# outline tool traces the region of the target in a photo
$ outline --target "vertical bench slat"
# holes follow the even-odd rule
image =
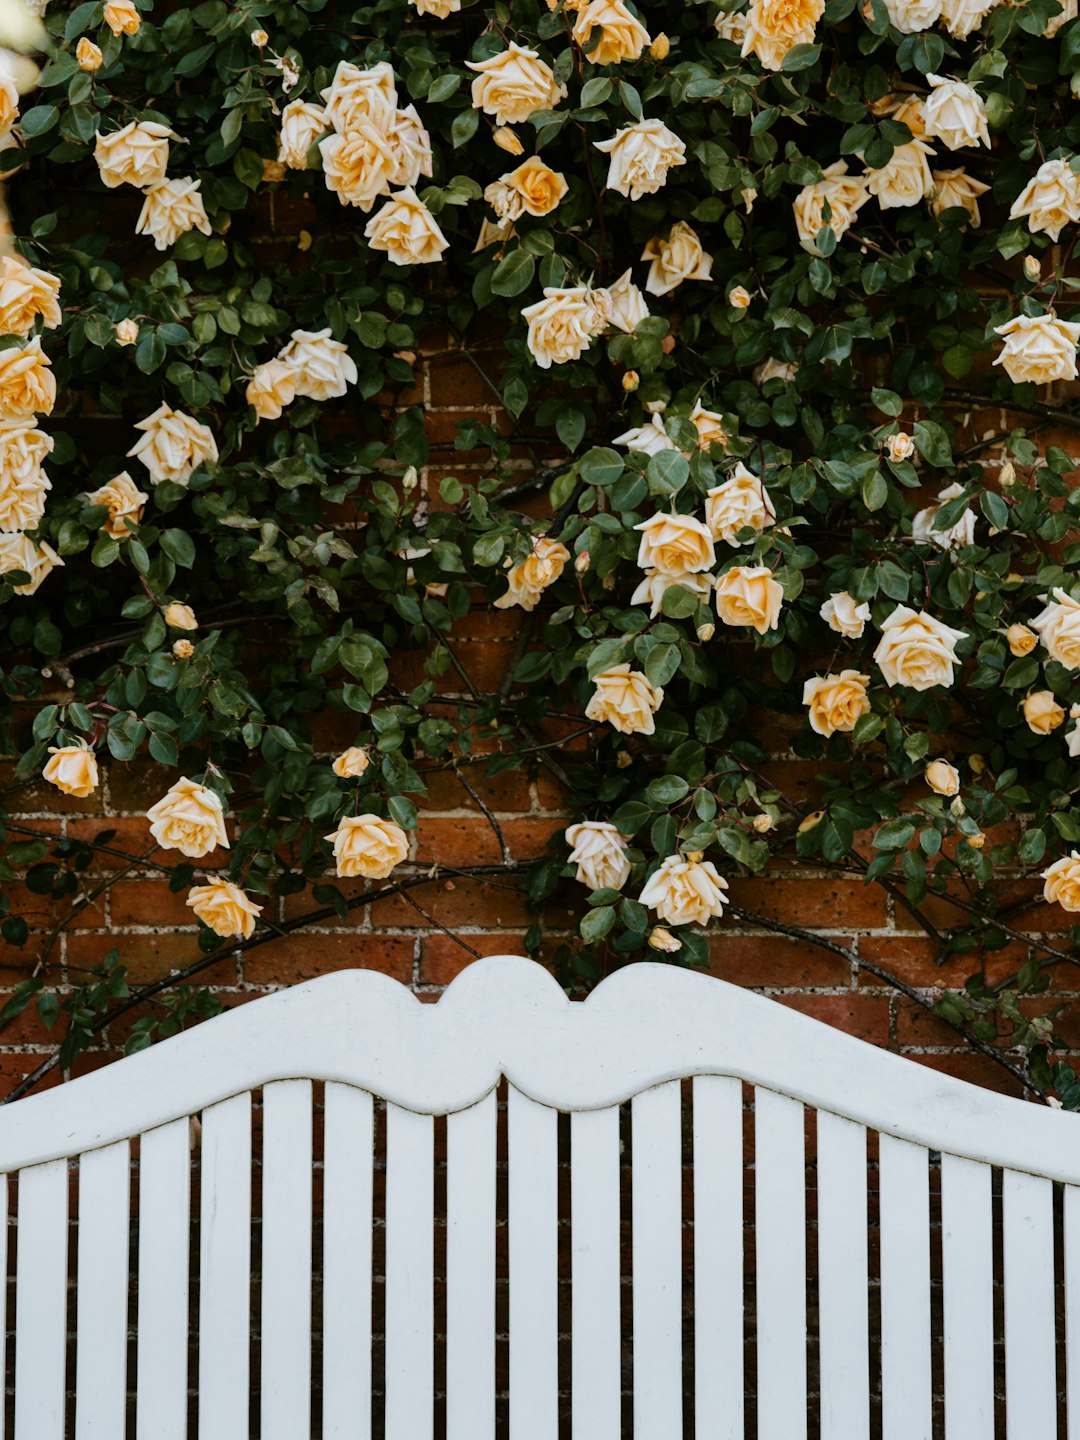
[[[989,1165],[944,1153],[941,1158],[945,1430],[947,1440],[994,1440],[993,1230],[991,1172]]]
[[[680,1083],[674,1080],[634,1096],[632,1103],[632,1226],[634,1405],[634,1440],[675,1440],[682,1435],[682,1208]]]
[[[922,1147],[883,1133],[879,1143],[880,1215],[880,1260],[883,1440],[931,1440],[932,1406],[931,1352],[929,1186],[928,1152]]]
[[[743,1146],[742,1083],[727,1077],[702,1076],[693,1081],[695,1380],[696,1433],[700,1440],[742,1440],[744,1431]]]
[[[137,1440],[184,1440],[187,1430],[189,1294],[190,1162],[191,1121],[186,1116],[145,1133],[140,1138],[139,1163],[137,1405]]]
[[[558,1291],[557,1112],[534,1102],[509,1085],[508,1096],[509,1168],[508,1176],[510,1383],[509,1410],[511,1440],[556,1440],[558,1433]]]
[[[107,1440],[124,1435],[125,1421],[129,1237],[130,1149],[127,1140],[80,1155],[78,1201],[78,1269],[76,1372],[76,1440]]]
[[[619,1109],[613,1107],[601,1110],[573,1113],[571,1122],[572,1351],[572,1440],[620,1440],[621,1379]]]
[[[312,1153],[312,1083],[305,1079],[276,1081],[264,1087],[263,1104],[261,1426],[261,1440],[294,1440],[311,1432]]]
[[[805,1440],[807,1429],[806,1378],[805,1121],[802,1103],[760,1088],[755,1091],[755,1244],[757,1275],[757,1388],[758,1440]]]
[[[824,1111],[817,1112],[817,1176],[821,1440],[869,1440],[870,1419],[867,1218],[867,1144],[865,1127]]]
[[[66,1160],[57,1160],[21,1170],[18,1180],[18,1206],[14,1440],[64,1440],[68,1195],[68,1168]]]
[[[470,1109],[447,1116],[447,1300],[446,1373],[447,1440],[495,1440],[496,1137],[497,1103],[494,1091]]]
[[[371,1095],[342,1083],[328,1082],[325,1088],[323,1230],[323,1440],[371,1440],[371,1307],[372,1279],[373,1104]]]
[[[1006,1402],[1006,1431],[1008,1440],[1042,1440],[1057,1433],[1053,1216],[1052,1181],[1008,1169],[1003,1171],[1003,1229]]]
[[[434,1125],[432,1117],[387,1104],[385,1368],[386,1440],[432,1440],[434,1421]]]
[[[234,1440],[247,1434],[249,1421],[250,1338],[251,1094],[244,1092],[206,1108],[202,1113],[200,1209],[199,1371],[199,1440]]]
[[[1080,1186],[1066,1185],[1063,1190],[1064,1270],[1067,1402],[1067,1440],[1080,1440]]]

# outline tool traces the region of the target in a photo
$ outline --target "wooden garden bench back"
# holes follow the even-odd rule
[[[744,1292],[753,1295],[757,1398],[746,1440],[804,1440],[812,1407],[824,1440],[867,1440],[878,1386],[883,1440],[927,1440],[934,1433],[932,1349],[942,1346],[947,1440],[989,1440],[995,1433],[994,1342],[1004,1340],[1007,1440],[1053,1440],[1066,1413],[1069,1440],[1080,1438],[1080,1372],[1057,1373],[1056,1308],[1064,1291],[1064,1328],[1074,1357],[1080,1344],[1080,1129],[1076,1117],[996,1095],[862,1043],[765,998],[699,975],[654,963],[629,966],[577,1004],[532,962],[502,956],[476,962],[432,1005],[372,971],[340,972],[254,1002],[151,1049],[0,1112],[0,1163],[18,1210],[0,1232],[15,1250],[5,1329],[14,1329],[14,1440],[184,1439],[192,1405],[200,1440],[369,1440],[373,1411],[385,1440],[433,1440],[436,1414],[448,1440],[558,1440],[560,1404],[570,1409],[572,1440],[617,1440],[630,1408],[634,1440],[740,1440],[744,1435]],[[496,1418],[497,1124],[507,1126],[509,1420]],[[446,1117],[445,1407],[435,1402],[434,1116]],[[386,1105],[384,1360],[372,1369],[373,1118]],[[320,1374],[312,1375],[313,1082],[322,1082]],[[261,1091],[261,1284],[252,1314],[252,1091]],[[943,1334],[932,1337],[930,1171],[940,1174]],[[567,1231],[572,1298],[569,1372],[559,1396],[558,1248]],[[868,1272],[868,1132],[876,1132],[881,1258],[876,1278]],[[815,1402],[808,1406],[807,1247],[816,1261]],[[569,1227],[559,1224],[559,1112],[570,1112]],[[1004,1335],[994,1334],[994,1203],[1003,1237]],[[200,1117],[197,1255],[189,1255],[193,1115]],[[74,1337],[69,1332],[69,1205],[78,1212]],[[1055,1181],[1063,1186],[1063,1284],[1055,1294]],[[807,1133],[816,1154],[816,1225],[808,1230],[805,1198]],[[880,1285],[880,1374],[871,1375],[870,1290]],[[189,1368],[189,1271],[197,1271],[197,1361]],[[744,1128],[753,1133],[752,1214],[744,1214]],[[684,1337],[684,1245],[692,1248],[692,1326]],[[629,1128],[632,1180],[620,1200],[621,1124]],[[620,1226],[631,1225],[629,1280],[621,1274]],[[251,1331],[259,1331],[260,1376],[249,1373]],[[752,1224],[752,1281],[744,1286],[745,1238]],[[683,1110],[692,1110],[690,1154],[683,1155]],[[312,1389],[321,1390],[321,1421],[312,1428]],[[622,1298],[631,1289],[627,1339]]]

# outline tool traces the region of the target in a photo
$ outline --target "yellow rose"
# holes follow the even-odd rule
[[[340,203],[356,206],[369,213],[378,198],[389,194],[391,181],[396,168],[396,162],[387,139],[369,123],[361,122],[344,134],[332,133],[318,143],[327,188],[338,195]]]
[[[183,234],[195,229],[207,235],[213,233],[200,190],[201,181],[190,177],[180,179],[166,180],[146,188],[144,201],[134,232],[152,238],[157,250],[164,251]]]
[[[86,504],[91,505],[105,505],[108,509],[108,516],[102,528],[111,537],[118,540],[127,540],[142,519],[143,508],[149,497],[138,489],[129,474],[125,471],[115,477],[105,485],[86,496]]]
[[[1025,656],[1033,650],[1038,642],[1038,638],[1034,632],[1023,624],[1015,623],[1006,630],[1006,638],[1011,654],[1018,658]]]
[[[13,74],[0,68],[0,138],[9,136],[19,116],[19,88]]]
[[[552,170],[538,157],[532,156],[514,170],[503,175],[484,190],[484,197],[493,207],[501,221],[516,221],[524,213],[538,217],[550,213],[567,193],[568,187],[564,176]]]
[[[246,388],[245,395],[247,403],[253,407],[259,419],[274,419],[280,416],[284,407],[292,402],[296,395],[296,373],[288,363],[280,359],[273,359],[258,366]]]
[[[709,527],[693,516],[658,513],[633,527],[642,534],[637,557],[637,565],[644,570],[655,570],[671,576],[710,570],[717,561]]]
[[[732,477],[721,485],[708,490],[705,505],[705,515],[708,528],[714,539],[736,546],[750,543],[775,520],[775,511],[760,478],[750,473],[741,462],[737,462]],[[740,540],[735,537],[748,528],[756,533],[748,539]]]
[[[5,255],[0,261],[0,333],[27,337],[40,317],[44,328],[56,328],[61,322],[62,315],[58,299],[61,283],[59,278],[47,272],[30,266],[22,259],[13,255]]]
[[[103,19],[115,36],[123,34],[132,36],[138,33],[141,23],[141,18],[132,0],[108,0],[103,9]]]
[[[624,445],[631,451],[651,456],[665,450],[676,449],[675,445],[666,432],[660,414],[653,414],[647,423],[630,429],[614,439],[613,444]]]
[[[198,918],[220,937],[248,939],[253,934],[257,917],[262,913],[263,907],[253,903],[243,890],[230,881],[218,879],[202,886],[191,887],[185,904],[192,908]]]
[[[92,41],[86,36],[80,38],[76,50],[76,57],[77,63],[82,70],[89,73],[96,72],[101,66],[103,62],[103,51]]]
[[[195,648],[191,641],[181,638],[173,642],[172,653],[175,659],[188,659],[194,654]]]
[[[30,576],[27,583],[13,586],[14,592],[21,595],[33,595],[54,568],[61,567],[64,563],[47,542],[36,544],[24,533],[0,534],[0,576],[19,570]]]
[[[716,606],[719,618],[726,625],[734,627],[751,627],[760,635],[778,626],[784,591],[768,568],[735,566],[721,575],[716,584]]]
[[[174,629],[193,630],[198,629],[198,623],[194,612],[188,605],[178,602],[172,602],[165,607],[163,614],[167,626]]]
[[[353,746],[341,753],[332,763],[332,770],[340,778],[360,778],[370,766],[370,758],[365,748]]]
[[[117,323],[115,330],[115,337],[118,345],[126,347],[136,343],[139,335],[139,327],[136,321],[130,318],[125,318]]]
[[[703,407],[700,401],[696,401],[688,418],[698,431],[700,449],[708,451],[713,444],[726,448],[727,436],[723,428],[723,417],[717,412],[713,412]]]
[[[903,34],[917,33],[928,29],[940,19],[942,0],[884,0],[890,23]]]
[[[990,147],[987,113],[983,99],[973,87],[963,82],[928,73],[927,79],[932,91],[923,104],[925,134],[928,139],[939,139],[950,151],[979,144]]]
[[[932,171],[933,188],[930,199],[930,208],[933,215],[938,218],[948,209],[963,209],[967,212],[970,224],[977,229],[981,223],[981,214],[977,198],[989,190],[990,186],[968,175],[962,166],[959,169]]]
[[[715,31],[718,37],[741,48],[746,37],[747,29],[747,14],[739,9],[734,11],[720,11],[713,22]]]
[[[142,437],[128,453],[128,457],[138,457],[150,473],[152,484],[158,484],[167,481],[185,486],[199,464],[218,461],[218,450],[212,433],[208,428],[182,412],[173,411],[165,402],[152,414],[134,427],[144,432]]]
[[[594,302],[602,312],[606,323],[628,334],[634,335],[642,321],[648,317],[650,312],[642,292],[632,281],[632,272],[628,268],[611,287],[597,289],[592,292]],[[623,390],[632,390],[638,387],[632,384],[628,387],[626,375],[631,375],[637,372],[626,372],[623,378]]]
[[[44,512],[46,494],[51,488],[51,483],[42,468],[42,463],[53,447],[53,439],[37,428],[36,421],[0,420],[0,532],[14,532],[36,529]]]
[[[592,339],[605,328],[605,319],[591,292],[585,286],[562,289],[545,287],[543,299],[522,310],[522,317],[528,324],[527,344],[538,366],[547,370],[551,365],[577,360],[588,348]]]
[[[312,144],[330,126],[325,110],[314,103],[298,100],[288,103],[283,109],[281,115],[281,126],[278,142],[278,162],[288,167],[302,170],[307,168],[308,153]]]
[[[342,819],[337,830],[324,838],[333,843],[337,875],[342,878],[361,877],[372,879],[385,879],[398,864],[407,857],[409,844],[407,835],[399,826],[368,812],[361,816]]]
[[[1080,220],[1080,176],[1075,173],[1067,160],[1055,159],[1043,163],[1010,208],[1010,218],[1026,218],[1030,231],[1045,233],[1056,243],[1063,228]]]
[[[845,669],[839,673],[809,679],[805,682],[802,696],[803,704],[809,707],[809,722],[815,732],[827,738],[837,732],[851,732],[862,716],[870,712],[871,706],[866,690],[871,678],[855,670]]]
[[[492,131],[492,138],[497,145],[504,150],[514,155],[520,155],[524,153],[524,146],[513,130],[501,125]]]
[[[98,764],[92,749],[83,743],[60,747],[49,747],[48,753],[52,757],[46,764],[42,772],[43,778],[66,794],[79,798],[86,798],[94,792],[99,782]]]
[[[667,35],[662,32],[650,43],[650,58],[659,63],[667,59],[671,48],[671,43]]]
[[[900,685],[919,691],[939,686],[951,686],[954,679],[954,665],[959,664],[954,647],[967,633],[955,630],[934,619],[924,611],[918,613],[904,606],[897,606],[882,626],[882,637],[874,653],[874,660],[881,669],[886,682],[890,687]]]
[[[543,591],[560,577],[565,565],[570,559],[570,552],[559,542],[542,535],[534,539],[531,554],[519,564],[511,566],[507,575],[508,591],[494,602],[497,608],[508,608],[515,605],[531,612],[540,600]]]
[[[930,761],[924,770],[924,777],[927,784],[935,793],[947,797],[957,796],[960,789],[960,777],[958,771],[950,764],[941,758]]]
[[[646,119],[622,128],[610,139],[594,143],[594,147],[610,156],[606,187],[634,200],[656,192],[666,183],[669,169],[686,164],[684,142],[659,119]]]
[[[536,110],[554,109],[567,94],[567,86],[557,83],[551,70],[535,51],[524,48],[512,42],[508,49],[482,62],[467,62],[467,68],[477,73],[471,88],[472,106],[493,115],[499,126],[527,121]]]
[[[993,363],[1002,365],[1014,383],[1046,384],[1058,380],[1073,380],[1077,378],[1076,347],[1080,340],[1080,323],[1065,322],[1050,313],[1036,317],[1016,316],[994,332],[1005,337],[1005,344]]]
[[[384,135],[394,163],[394,169],[391,179],[392,185],[402,187],[414,186],[422,176],[430,178],[433,174],[433,163],[430,134],[424,127],[414,105],[396,111],[390,130]]]
[[[457,13],[460,9],[460,0],[410,0],[417,12],[418,16],[431,15],[443,20],[453,13]]]
[[[1080,856],[1074,851],[1067,857],[1063,857],[1049,866],[1042,874],[1045,881],[1043,894],[1048,903],[1059,903],[1065,911],[1074,912],[1080,911]]]
[[[593,677],[594,692],[585,710],[586,718],[609,724],[622,734],[638,733],[650,735],[655,732],[654,716],[662,704],[664,693],[662,688],[653,686],[643,673],[632,670],[627,662],[609,668]]]
[[[712,256],[704,251],[699,237],[688,223],[680,221],[674,224],[665,239],[654,237],[646,245],[641,258],[652,261],[644,288],[651,294],[666,295],[685,280],[706,281],[711,279]]]
[[[639,896],[639,903],[655,911],[661,919],[671,924],[707,924],[710,919],[722,917],[728,888],[728,882],[719,875],[711,861],[692,861],[676,855],[666,858],[646,884]]]
[[[815,252],[818,233],[828,226],[839,241],[854,221],[858,211],[870,199],[865,177],[848,175],[846,161],[839,160],[824,170],[822,180],[803,188],[793,202],[793,210],[799,239],[803,247]],[[824,216],[827,203],[830,213],[828,219]]]
[[[410,187],[397,192],[366,224],[364,234],[373,250],[385,252],[393,263],[405,266],[437,262],[448,247],[448,242],[431,213]]]
[[[111,189],[127,184],[142,188],[159,183],[165,179],[169,156],[169,138],[172,133],[167,125],[149,121],[130,123],[119,130],[107,135],[99,133],[96,138],[95,157],[103,183]]]
[[[910,459],[915,453],[916,448],[913,438],[905,432],[899,432],[888,437],[885,442],[885,446],[889,459],[895,463],[899,463]]]
[[[317,332],[294,331],[289,343],[284,347],[277,358],[289,368],[292,373],[296,395],[322,401],[345,396],[349,384],[355,384],[358,377],[358,370],[344,343],[333,340],[331,328],[327,327]]]
[[[1042,33],[1043,38],[1053,38],[1064,25],[1077,18],[1080,7],[1077,0],[1063,0],[1062,7],[1058,13],[1049,19]]]
[[[734,309],[745,309],[749,307],[752,301],[751,293],[744,287],[739,285],[732,288],[728,294],[728,304]]]
[[[572,848],[567,861],[577,866],[575,879],[593,891],[604,889],[621,889],[630,875],[632,867],[626,852],[626,839],[613,824],[606,822],[582,822],[566,828],[565,839]]]
[[[922,139],[914,139],[908,143],[897,147],[885,166],[867,171],[865,178],[869,191],[877,200],[880,208],[910,207],[920,202],[934,187],[927,159],[936,152]]]
[[[319,93],[326,103],[325,118],[341,135],[350,132],[366,121],[383,134],[390,127],[397,104],[397,94],[393,70],[387,62],[381,62],[370,68],[364,69],[342,60],[337,67],[330,86]]]
[[[799,364],[792,362],[784,362],[771,355],[760,365],[756,367],[752,373],[753,382],[760,387],[772,380],[778,380],[786,384],[794,382],[799,370]]]
[[[856,639],[861,637],[870,618],[870,608],[868,603],[858,604],[848,592],[839,592],[829,597],[822,605],[819,613],[832,630],[848,638]]]
[[[1029,694],[1024,700],[1022,708],[1025,722],[1035,734],[1046,735],[1064,723],[1066,713],[1051,691],[1044,690]]]
[[[590,62],[599,66],[638,60],[644,48],[651,43],[651,38],[643,25],[629,10],[622,0],[590,0],[579,11],[572,33],[574,39]]]
[[[653,928],[649,935],[648,940],[650,948],[663,953],[675,953],[682,949],[682,943],[664,927],[658,926]]]
[[[785,55],[797,45],[814,44],[816,23],[824,11],[824,0],[752,0],[746,18],[746,27],[742,44],[742,56],[756,55],[764,68],[775,71],[781,69]]]
[[[269,42],[269,35],[264,29],[256,29],[251,32],[250,38],[252,45],[256,48],[261,50],[267,46]]]
[[[225,828],[222,801],[213,790],[186,777],[180,777],[165,795],[147,811],[152,836],[163,849],[177,849],[190,858],[201,858],[217,847],[230,848]]]
[[[949,33],[957,39],[966,39],[1000,0],[942,0],[941,17]]]
[[[0,414],[6,419],[29,420],[36,412],[51,413],[56,399],[56,381],[50,369],[51,362],[41,347],[40,337],[36,336],[26,344],[0,351]]]
[[[945,550],[957,550],[974,543],[975,517],[973,510],[966,509],[951,526],[941,529],[935,528],[935,521],[941,506],[964,494],[964,487],[959,484],[953,484],[940,491],[935,502],[917,512],[912,521],[912,536],[915,540],[933,545]]]
[[[707,603],[714,583],[711,575],[698,572],[668,573],[658,570],[647,572],[632,594],[630,604],[650,604],[650,618],[657,618],[662,612],[662,600],[666,591],[676,584],[681,586],[697,596],[702,603]],[[704,641],[710,638],[715,628],[711,626],[701,626],[698,631],[698,638]]]

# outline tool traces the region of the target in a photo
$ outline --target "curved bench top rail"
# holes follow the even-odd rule
[[[590,1110],[613,1105],[666,1080],[704,1074],[730,1075],[926,1147],[1080,1185],[1080,1122],[1072,1115],[993,1093],[872,1046],[765,997],[710,977],[648,961],[634,964],[609,977],[583,1002],[572,1002],[544,968],[520,957],[489,957],[469,965],[435,1004],[422,1003],[400,983],[373,971],[353,970],[324,976],[255,1001],[87,1076],[0,1109],[0,1172],[76,1154],[129,1137],[276,1079],[308,1078],[349,1083],[415,1112],[442,1114],[468,1108],[505,1078],[531,1099],[560,1110]]]

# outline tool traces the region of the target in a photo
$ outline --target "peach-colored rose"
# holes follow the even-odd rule
[[[538,217],[550,213],[567,193],[568,187],[563,175],[550,169],[540,158],[533,155],[513,170],[504,174],[485,188],[484,197],[492,206],[501,221],[516,221],[523,213]]]
[[[756,54],[765,69],[779,70],[787,53],[796,46],[814,44],[816,23],[824,12],[824,0],[751,0],[747,15],[746,30],[742,46],[742,55]]]
[[[594,302],[602,312],[606,323],[628,334],[634,335],[642,321],[648,318],[650,312],[642,292],[632,281],[632,272],[628,268],[610,288],[595,289],[592,293]],[[624,390],[627,385],[624,377]]]
[[[56,382],[50,368],[51,362],[42,349],[40,337],[36,336],[26,344],[0,351],[0,415],[5,419],[29,420],[36,412],[49,414],[54,407],[56,395]]]
[[[626,852],[626,839],[613,824],[606,822],[581,822],[566,828],[565,841],[572,847],[567,861],[577,866],[575,879],[593,891],[604,889],[621,889],[630,875],[632,867]]]
[[[64,563],[48,543],[43,541],[36,544],[24,533],[0,533],[0,576],[19,570],[30,576],[27,583],[13,586],[14,592],[21,595],[33,595],[54,568],[61,567]]]
[[[195,653],[195,647],[192,642],[184,638],[180,638],[175,641],[172,646],[172,653],[175,659],[188,659]]]
[[[166,180],[146,188],[144,203],[135,227],[136,234],[152,237],[156,250],[163,251],[172,246],[181,235],[195,229],[206,235],[211,235],[212,229],[200,191],[201,181],[191,177]]]
[[[289,343],[284,347],[277,358],[292,371],[295,395],[321,401],[345,396],[349,384],[355,384],[358,378],[358,370],[344,343],[333,339],[331,329],[327,327],[317,332],[294,331]]]
[[[947,797],[957,796],[960,789],[960,777],[958,771],[945,760],[938,758],[928,763],[924,772],[924,777],[927,784],[935,793]]]
[[[93,750],[84,743],[59,747],[49,747],[50,758],[42,771],[42,778],[66,794],[78,798],[86,798],[94,792],[99,782],[98,764]]]
[[[950,150],[979,145],[990,147],[987,113],[983,99],[973,87],[963,82],[934,74],[928,74],[927,79],[932,91],[923,103],[923,110],[926,139],[939,139]]]
[[[59,278],[45,271],[32,267],[19,257],[5,254],[0,261],[0,334],[16,334],[26,338],[40,317],[44,328],[56,328],[61,322],[62,315],[58,299],[61,283]]]
[[[976,229],[982,224],[978,198],[989,190],[990,186],[969,175],[961,167],[953,170],[940,170],[932,172],[933,189],[930,198],[930,209],[935,217],[939,217],[948,209],[963,209],[967,212],[970,224]]]
[[[108,188],[116,188],[126,183],[141,188],[159,183],[165,179],[169,156],[169,139],[172,133],[168,126],[149,121],[133,122],[107,135],[99,132],[96,139],[95,156],[101,179]]]
[[[309,151],[314,142],[328,127],[330,123],[323,108],[309,101],[296,100],[286,104],[281,113],[281,126],[278,142],[278,162],[289,168],[306,169]]]
[[[493,602],[498,609],[518,606],[531,612],[538,604],[544,590],[557,581],[570,559],[570,552],[561,543],[546,536],[534,538],[531,554],[518,564],[509,566],[507,575],[508,591]]]
[[[1024,699],[1022,707],[1025,722],[1035,734],[1046,735],[1064,723],[1065,711],[1051,691],[1043,690],[1031,693]]]
[[[966,633],[950,628],[923,611],[918,613],[899,604],[882,625],[882,636],[874,653],[874,659],[881,669],[886,682],[891,687],[898,685],[920,691],[939,686],[951,686],[954,679],[954,666],[959,663],[955,650],[956,644],[966,637]]]
[[[728,304],[735,309],[747,309],[752,302],[752,294],[743,286],[737,285],[728,292]]]
[[[365,773],[371,763],[367,749],[363,747],[352,746],[336,757],[332,764],[332,770],[340,779],[359,778]]]
[[[198,918],[220,937],[249,939],[254,932],[257,917],[262,913],[263,907],[254,903],[245,892],[231,881],[218,879],[202,886],[191,887],[185,904],[192,908]]]
[[[370,212],[378,198],[389,194],[392,177],[396,168],[396,159],[384,135],[371,122],[359,122],[344,134],[334,132],[318,142],[327,189],[338,195],[339,201]]]
[[[528,326],[527,345],[538,366],[547,370],[553,364],[559,364],[578,359],[588,348],[592,339],[604,329],[606,322],[601,307],[596,303],[592,292],[584,286],[563,289],[550,287],[544,288],[544,299],[524,308],[521,313]]]
[[[1014,383],[1046,384],[1059,380],[1073,380],[1077,378],[1076,349],[1080,339],[1080,323],[1062,321],[1053,312],[1035,317],[1016,316],[994,331],[1005,338],[1005,344],[992,363],[1001,365]]]
[[[645,27],[629,10],[622,0],[589,0],[579,8],[572,34],[575,41],[590,62],[600,66],[638,60],[651,39]]]
[[[337,876],[344,878],[361,877],[373,879],[385,879],[396,866],[407,857],[409,844],[407,833],[396,824],[370,813],[342,819],[336,831],[324,837],[333,843]]]
[[[1045,883],[1043,893],[1047,903],[1058,903],[1068,912],[1080,912],[1080,854],[1072,850],[1069,856],[1059,859],[1042,872]]]
[[[775,514],[771,501],[760,478],[752,474],[738,461],[730,479],[707,492],[705,511],[707,526],[715,540],[738,546],[753,543],[753,539],[774,522]],[[755,535],[745,540],[736,539],[740,532],[747,529],[753,530]]]
[[[153,484],[170,482],[185,486],[199,464],[218,461],[218,449],[211,430],[182,412],[174,411],[165,402],[154,412],[134,427],[144,432],[142,437],[128,453],[129,457],[138,458],[148,470]]]
[[[42,468],[42,463],[53,447],[53,439],[37,428],[36,421],[0,420],[0,532],[14,532],[36,529],[44,512],[46,494],[51,488],[51,483]]]
[[[662,600],[666,591],[675,585],[679,585],[696,595],[703,604],[708,602],[714,582],[710,574],[698,572],[666,573],[658,569],[647,572],[632,594],[630,604],[650,604],[650,618],[657,618],[662,612]],[[699,639],[711,638],[702,635],[699,629]]]
[[[682,949],[682,944],[666,927],[656,926],[649,932],[648,941],[650,948],[662,953],[676,953]]]
[[[91,505],[102,505],[108,508],[108,516],[102,527],[107,534],[116,540],[127,540],[142,520],[143,508],[149,497],[137,488],[129,474],[125,470],[103,486],[86,496],[86,504]]]
[[[716,558],[712,535],[708,526],[691,515],[658,513],[633,527],[641,534],[637,559],[638,566],[645,570],[655,570],[671,576],[706,571],[715,566]]]
[[[139,325],[133,318],[125,318],[118,322],[115,328],[115,337],[118,345],[126,347],[136,343],[139,336]]]
[[[1033,631],[1023,624],[1015,623],[1006,630],[1006,639],[1011,654],[1019,658],[1027,655],[1034,649],[1038,642],[1038,637]]]
[[[138,33],[141,23],[141,17],[132,0],[108,0],[103,9],[103,19],[115,36],[123,34],[132,36]]]
[[[394,195],[366,224],[364,234],[373,250],[384,251],[393,263],[404,266],[438,262],[449,243],[431,213],[411,188],[405,188]]]
[[[221,799],[213,790],[186,777],[181,777],[170,788],[147,812],[151,834],[161,848],[178,850],[190,858],[201,858],[217,847],[229,848]]]
[[[913,437],[905,432],[899,432],[887,437],[885,446],[889,459],[895,463],[899,463],[910,459],[915,455],[916,449]]]
[[[851,732],[860,718],[870,712],[871,706],[867,693],[870,677],[852,669],[846,669],[836,674],[810,678],[804,683],[802,703],[809,707],[808,721],[815,732],[827,738],[837,732]]]
[[[325,118],[340,134],[345,134],[367,121],[382,133],[388,129],[397,106],[397,93],[392,67],[385,61],[366,69],[342,60],[337,66],[330,86],[320,92],[325,103]]]
[[[8,137],[20,115],[19,105],[19,88],[14,74],[6,66],[0,69],[0,137]]]
[[[642,672],[632,671],[627,662],[610,667],[593,677],[594,693],[587,705],[585,712],[586,718],[609,724],[622,734],[638,733],[650,735],[655,732],[654,716],[662,704],[664,693],[662,688],[653,686]]]
[[[839,240],[852,225],[859,209],[870,199],[865,177],[849,175],[846,161],[839,160],[824,170],[822,180],[803,188],[793,202],[793,208],[799,240],[805,248],[816,252],[817,235],[828,226]],[[829,209],[829,217],[824,216],[826,204]]]
[[[195,615],[190,606],[179,602],[172,602],[165,607],[163,614],[167,627],[191,631],[198,628],[198,623]]]
[[[557,82],[552,71],[536,52],[511,42],[509,48],[481,62],[466,62],[468,68],[476,72],[471,91],[473,107],[494,116],[499,126],[527,121],[535,111],[555,108],[568,93],[566,86]]]
[[[911,206],[918,203],[931,192],[933,185],[928,159],[936,153],[924,140],[916,138],[906,144],[896,147],[891,158],[884,167],[867,171],[865,177],[868,188],[882,209]]]
[[[283,359],[272,359],[258,366],[246,388],[245,395],[248,404],[252,406],[260,419],[275,419],[281,416],[283,408],[292,402],[296,395],[296,371]]]
[[[1080,177],[1065,159],[1054,159],[1043,163],[1012,205],[1009,218],[1026,218],[1031,232],[1046,233],[1056,244],[1063,228],[1080,220]]]
[[[744,10],[720,11],[714,19],[714,28],[718,37],[741,48],[746,36],[747,26],[747,16]]]
[[[79,68],[88,73],[96,72],[101,66],[103,62],[103,53],[99,46],[84,35],[80,39],[76,48],[76,60]]]
[[[848,638],[856,639],[861,637],[871,614],[869,603],[858,604],[848,592],[838,592],[827,599],[821,607],[819,613],[832,630]]]
[[[666,184],[669,169],[686,164],[684,142],[659,119],[644,119],[621,129],[610,139],[594,143],[594,147],[610,156],[606,187],[634,200],[640,199],[642,195],[655,193]]]
[[[491,138],[500,148],[511,154],[519,156],[524,153],[524,146],[513,130],[504,126],[499,126],[492,131]]]
[[[778,626],[783,598],[783,589],[767,567],[735,566],[723,573],[716,583],[716,606],[719,618],[726,625],[734,627],[751,627],[761,635]]]
[[[723,418],[721,414],[704,408],[699,399],[695,404],[688,418],[698,431],[699,441],[699,449],[709,450],[714,444],[726,448],[728,438],[723,427]]]
[[[645,288],[650,294],[661,295],[669,293],[685,280],[706,281],[711,279],[712,256],[704,251],[700,238],[688,223],[680,221],[673,225],[666,238],[654,237],[646,244],[642,258],[651,262]]]
[[[391,152],[395,167],[391,179],[392,185],[402,187],[414,186],[422,176],[429,178],[433,176],[433,162],[430,134],[424,127],[414,106],[410,105],[396,112],[389,130],[384,137]]]
[[[690,860],[675,854],[664,860],[648,881],[639,896],[639,903],[655,911],[661,919],[670,924],[693,924],[704,925],[723,914],[729,883],[717,872],[712,861]]]

